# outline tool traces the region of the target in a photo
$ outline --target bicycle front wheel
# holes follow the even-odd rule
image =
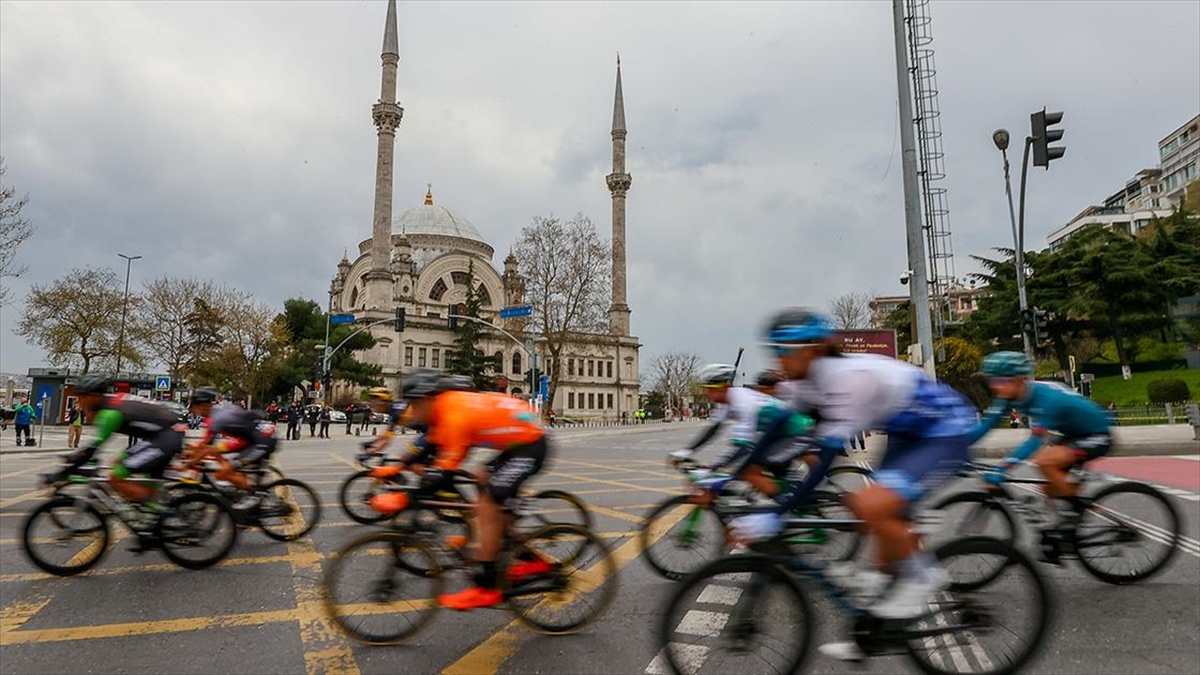
[[[380,512],[370,505],[370,499],[378,493],[385,482],[372,476],[373,469],[366,469],[353,474],[342,483],[339,493],[340,502],[343,509],[350,519],[361,524],[373,524],[387,519],[389,515]]]
[[[443,583],[436,557],[429,545],[417,539],[398,532],[382,531],[368,534],[355,540],[338,552],[326,570],[324,577],[325,602],[328,613],[342,632],[355,641],[370,645],[396,644],[415,634],[431,621],[438,608],[437,597],[442,591]],[[416,566],[434,571],[430,573],[414,573],[411,561],[420,561]]]
[[[585,502],[571,493],[560,490],[544,490],[525,500],[522,514],[531,526],[538,528],[553,524],[569,524],[590,530],[593,524],[591,514]]]
[[[725,536],[724,525],[713,508],[691,503],[691,496],[681,495],[666,500],[654,508],[644,519],[639,534],[645,560],[657,573],[670,580],[679,580],[721,556],[725,549]]]
[[[666,670],[677,675],[795,673],[799,672],[809,652],[813,628],[812,609],[803,589],[795,578],[766,558],[758,555],[739,555],[716,560],[698,571],[682,583],[669,602],[660,626],[660,651],[648,672]]]
[[[1164,568],[1179,547],[1180,516],[1173,504],[1162,492],[1146,484],[1127,482],[1108,486],[1095,495],[1091,504],[1082,515],[1075,531],[1075,549],[1081,565],[1097,579],[1112,584],[1131,584],[1150,578]]]
[[[600,616],[615,597],[618,583],[616,563],[604,542],[592,532],[573,525],[559,524],[545,527],[533,533],[508,550],[499,563],[500,585],[509,607],[522,622],[537,631],[550,634],[563,634],[577,632]]]
[[[282,479],[265,486],[262,490],[264,497],[257,509],[258,526],[268,536],[279,541],[293,541],[308,534],[320,521],[321,513],[321,502],[315,490],[305,483],[295,479]]]
[[[107,521],[95,505],[84,499],[62,495],[42,504],[27,516],[22,532],[22,540],[24,551],[34,565],[46,572],[60,576],[68,576],[80,573],[94,566],[101,558],[107,549],[110,537]]]

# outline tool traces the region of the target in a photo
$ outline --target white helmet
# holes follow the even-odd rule
[[[715,363],[709,364],[700,369],[697,378],[698,383],[703,386],[711,386],[725,384],[732,384],[736,373],[735,367],[731,365]]]

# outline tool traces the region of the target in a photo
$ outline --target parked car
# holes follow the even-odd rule
[[[346,424],[346,413],[343,411],[335,408],[330,410],[329,415],[330,422],[334,424]]]
[[[390,419],[389,415],[385,413],[376,412],[372,411],[370,419],[371,423],[383,424],[389,423]]]

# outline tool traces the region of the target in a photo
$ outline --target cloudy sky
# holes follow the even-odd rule
[[[395,212],[420,203],[429,181],[439,202],[469,217],[501,256],[534,214],[584,212],[607,234],[610,205],[607,191],[615,52],[621,52],[633,183],[628,202],[629,290],[633,327],[644,343],[643,364],[667,349],[690,349],[708,360],[732,360],[738,345],[750,346],[765,315],[789,303],[822,307],[844,292],[901,293],[898,276],[906,266],[891,10],[890,3],[603,3],[401,2],[399,99],[406,111],[396,146]],[[0,309],[0,370],[23,372],[45,356],[11,332],[29,283],[48,283],[73,266],[124,266],[117,252],[143,255],[133,266],[133,284],[169,274],[226,280],[276,307],[289,296],[322,297],[342,251],[370,235],[376,139],[369,109],[378,96],[384,2],[16,2],[0,1],[0,151],[9,167],[6,179],[32,198],[27,212],[39,229],[19,253],[29,272],[14,284],[18,305]],[[1000,163],[990,135],[997,126],[1028,134],[1028,114],[1044,106],[1065,112],[1067,157],[1030,175],[1027,238],[1035,242],[1157,160],[1156,142],[1200,110],[1200,2],[945,2],[931,2],[956,270],[971,271],[967,255],[1011,243]],[[747,367],[763,362],[761,350],[749,349]]]

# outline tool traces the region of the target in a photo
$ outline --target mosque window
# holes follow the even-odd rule
[[[520,352],[514,352],[512,356],[511,363],[511,374],[522,374],[522,360]]]
[[[491,298],[489,293],[484,285],[480,284],[477,290],[477,294],[479,298],[480,305],[486,307],[492,304]]]
[[[458,271],[454,271],[451,275],[452,280],[455,285],[466,285],[469,279],[469,275],[465,272]]]
[[[418,367],[426,367],[427,359],[427,349],[423,347],[418,348]]]
[[[405,366],[411,367],[413,362],[413,346],[405,346]]]
[[[429,296],[432,301],[440,301],[448,288],[443,279],[438,279],[431,289]]]
[[[575,409],[575,392],[568,392],[568,409]]]
[[[606,378],[613,378],[613,365],[612,361],[606,361]]]
[[[493,368],[498,372],[502,373],[503,365],[503,355],[501,351],[496,351],[493,356],[494,363]]]
[[[357,286],[352,289],[350,300],[350,307],[352,308],[356,307],[358,302],[359,296],[359,290]]]
[[[440,368],[440,348],[432,348],[432,360],[431,364],[433,368]]]
[[[575,358],[568,358],[568,376],[573,377],[575,376]]]
[[[608,409],[612,409],[614,407],[613,404],[613,394],[611,393],[607,393],[609,394],[606,394],[607,401],[607,405]]]
[[[587,361],[588,369],[588,376],[593,378],[594,374],[594,360],[590,359]]]

